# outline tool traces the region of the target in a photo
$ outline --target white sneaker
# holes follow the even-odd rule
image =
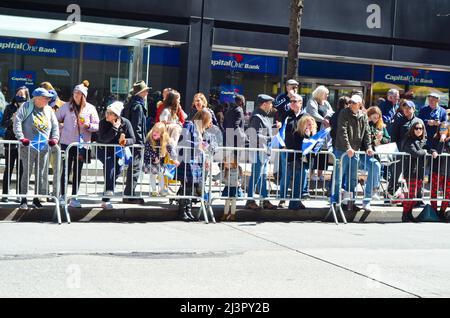
[[[363,209],[367,212],[371,212],[371,207],[370,203],[364,203],[363,205]]]
[[[167,190],[169,189],[161,189],[159,193],[159,195],[163,197],[167,196],[169,191]]]
[[[381,199],[381,198],[378,193],[373,193],[372,198],[374,201],[380,201]]]
[[[81,208],[81,204],[80,201],[76,199],[72,199],[69,204],[70,207],[75,208]]]
[[[107,196],[114,196],[114,192],[112,191],[106,191],[104,195]]]
[[[113,209],[113,205],[109,202],[102,202],[101,206],[102,206],[103,209],[108,210]]]

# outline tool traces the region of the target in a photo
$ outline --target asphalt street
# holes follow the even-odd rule
[[[244,297],[450,297],[450,224],[364,224],[356,223],[337,226],[331,223],[298,222],[282,223],[220,223],[216,224],[169,222],[137,223],[78,223],[68,224],[0,222],[0,297],[223,297],[227,298]]]

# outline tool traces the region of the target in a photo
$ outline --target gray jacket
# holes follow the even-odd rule
[[[22,105],[18,110],[14,119],[13,126],[13,130],[15,135],[18,140],[26,138],[32,141],[40,133],[47,139],[54,139],[59,140],[59,124],[53,109],[49,106],[45,106],[42,110],[34,106],[32,99]]]
[[[341,111],[339,115],[336,136],[336,149],[345,152],[350,149],[357,151],[361,149],[367,150],[372,149],[367,115],[361,111],[355,114],[348,108]]]
[[[323,105],[319,105],[317,101],[313,98],[310,98],[308,101],[304,110],[304,112],[308,114],[313,117],[318,124],[322,123],[324,119],[328,118],[329,119],[331,118],[334,113],[334,112],[331,106],[328,102],[329,101],[325,101]],[[324,116],[321,115],[322,112]],[[320,107],[320,112],[319,110]]]
[[[260,108],[257,108],[253,113],[249,125],[249,129],[254,130],[251,132],[247,131],[250,143],[250,148],[266,148],[270,145],[272,138],[272,122],[268,116],[269,115]],[[256,131],[256,136],[254,135]]]

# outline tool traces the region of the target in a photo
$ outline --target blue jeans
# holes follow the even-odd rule
[[[288,163],[287,172],[288,174],[287,179],[288,185],[291,181],[293,175],[294,177],[293,188],[292,199],[301,199],[301,193],[304,187],[305,182],[307,178],[308,172],[308,168],[307,170],[308,164],[306,163],[300,163],[296,161]],[[301,200],[290,200],[289,205],[289,209],[293,210],[301,208],[300,207]]]
[[[280,155],[278,166],[279,166],[279,173],[280,191],[280,195],[279,193],[280,198],[285,198],[287,194],[287,191],[290,185],[290,181],[288,180],[287,179],[288,168],[287,153],[282,152]]]
[[[360,165],[360,169],[368,171],[368,176],[365,188],[364,197],[363,203],[368,203],[371,201],[373,189],[380,187],[381,169],[381,164],[376,158],[365,155],[361,156],[359,164]]]
[[[346,185],[348,186],[345,190],[350,192],[354,192],[357,184],[357,174],[359,157],[356,153],[351,159],[346,154],[342,160],[343,177],[346,181]],[[340,203],[340,193],[342,181],[340,174],[340,163],[342,155],[346,153],[346,152],[334,149],[333,153],[336,158],[336,164],[333,177],[335,180],[334,194],[331,197],[331,203]]]
[[[269,158],[265,154],[259,153],[255,153],[256,162],[252,164],[252,172],[251,176],[249,180],[248,193],[248,197],[251,198],[254,196],[255,187],[260,190],[260,197],[264,198],[268,197],[267,185],[268,173],[268,168]]]
[[[97,155],[99,159],[103,164],[105,181],[105,191],[110,191],[114,192],[115,184],[118,178],[123,171],[123,167],[119,165],[119,161],[112,148],[108,148],[106,152],[104,148],[99,148]],[[108,202],[111,200],[108,198],[103,198],[102,201]]]

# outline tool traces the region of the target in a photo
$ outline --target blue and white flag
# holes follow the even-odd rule
[[[48,140],[46,136],[44,136],[40,131],[31,142],[30,144],[32,148],[39,152],[47,148],[48,146]]]
[[[288,118],[287,117],[283,125],[278,132],[274,137],[271,142],[270,149],[279,149],[285,147],[286,147],[285,142],[285,137],[287,122]]]
[[[121,166],[125,164],[127,165],[130,163],[132,156],[131,151],[129,147],[122,147],[116,146],[115,149],[115,154],[119,159],[119,165],[121,165]]]
[[[176,166],[173,164],[165,164],[164,175],[165,176],[170,180],[174,180],[176,172]]]
[[[327,129],[319,131],[318,133],[311,137],[303,140],[302,149],[302,151],[303,155],[307,155],[311,152],[317,154],[323,146],[325,142],[331,131],[331,128],[327,128]]]

